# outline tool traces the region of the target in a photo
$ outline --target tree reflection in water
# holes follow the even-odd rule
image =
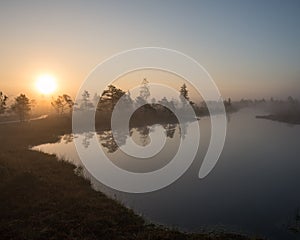
[[[88,148],[90,144],[90,141],[94,135],[94,133],[90,132],[86,132],[82,135],[84,135],[84,137],[82,141],[82,145],[86,148]]]
[[[139,134],[138,144],[142,145],[140,146],[145,146],[150,143],[149,132],[150,134],[150,127],[148,126],[145,126],[136,128],[135,129]]]
[[[126,140],[128,136],[124,130],[114,130],[114,135],[117,137],[114,140],[113,133],[111,130],[109,130],[107,131],[98,132],[98,133],[100,140],[102,146],[108,150],[108,153],[114,153],[118,148],[126,143]]]
[[[173,138],[176,131],[176,128],[177,124],[164,124],[163,126],[165,130],[166,134],[167,137],[169,138]]]
[[[110,130],[98,132],[99,137],[101,144],[108,152],[109,153],[113,153],[118,150],[119,146],[121,146],[125,144],[128,137],[129,137],[125,130],[117,129],[119,130],[114,130],[114,136],[112,131]],[[137,133],[137,137],[136,142],[142,146],[146,146],[150,141],[149,135],[151,131],[153,131],[150,126],[145,126],[141,127],[134,128],[130,131],[130,135],[131,137],[135,131]],[[165,133],[167,138],[174,138],[174,137],[178,124],[162,124],[163,128],[165,129]],[[184,137],[185,136],[181,134],[186,134],[186,125],[184,125],[179,133],[180,135]],[[115,135],[116,137],[115,139],[114,137]]]
[[[75,137],[75,135],[73,134],[67,134],[65,135],[64,135],[60,141],[66,144],[71,143],[72,143]]]

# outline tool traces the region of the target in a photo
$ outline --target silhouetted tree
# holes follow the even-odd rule
[[[170,115],[175,109],[175,105],[173,101],[168,101],[166,97],[164,97],[159,101],[157,102],[162,105],[162,108],[164,112],[168,112]]]
[[[61,115],[64,114],[65,110],[68,109],[71,113],[72,108],[74,105],[74,103],[70,96],[66,94],[61,95],[63,96],[58,96],[57,99],[53,99],[53,101],[51,103],[52,107],[53,106],[57,113]]]
[[[20,121],[24,121],[28,116],[31,109],[32,103],[28,97],[27,98],[25,94],[20,94],[19,96],[15,98],[15,101],[11,107],[12,111],[16,113],[19,117]]]
[[[185,107],[186,101],[193,107],[195,104],[194,102],[190,101],[190,99],[188,95],[188,90],[186,84],[183,84],[181,87],[179,93],[180,91],[180,98],[182,102],[183,106],[184,107]]]
[[[156,99],[154,97],[151,99],[151,103],[154,104],[156,103]]]
[[[6,108],[6,102],[8,98],[5,94],[0,91],[0,114],[3,114],[5,112]]]
[[[182,97],[188,101],[189,101],[188,91],[187,88],[186,84],[183,84],[180,89],[180,97]]]
[[[224,103],[225,107],[231,107],[232,103],[231,102],[231,98],[228,98],[228,100],[224,100]]]
[[[163,97],[162,99],[158,101],[158,103],[164,105],[168,105],[169,102],[168,101],[166,97]]]
[[[149,83],[146,78],[144,78],[141,84],[140,90],[140,94],[139,95],[136,99],[136,103],[139,105],[143,105],[147,103],[147,99],[150,97],[150,91],[148,83],[149,85]]]
[[[101,95],[97,109],[100,111],[112,112],[115,106],[122,96],[126,94],[124,91],[118,88],[117,88],[113,85],[109,85],[107,90],[103,91],[102,95]],[[127,94],[124,99],[124,104],[131,104],[132,102],[131,97],[130,99],[130,94]]]
[[[82,95],[82,99],[81,100],[82,102],[80,106],[80,109],[88,110],[94,107],[94,106],[90,99],[90,93],[86,90],[85,90]]]

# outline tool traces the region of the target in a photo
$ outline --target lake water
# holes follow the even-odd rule
[[[210,120],[207,116],[198,121],[186,124],[186,129],[180,130],[178,126],[173,124],[165,125],[167,136],[167,143],[161,152],[152,158],[140,160],[130,157],[122,152],[114,142],[110,131],[98,132],[97,136],[104,150],[111,160],[119,167],[135,172],[146,172],[158,169],[167,164],[176,152],[180,139],[181,133],[194,131],[196,124],[200,124],[201,134],[200,146],[195,160],[190,168],[179,180],[167,187],[158,191],[142,194],[131,194],[119,192],[104,186],[96,180],[83,168],[81,173],[91,180],[93,188],[117,199],[150,221],[181,229],[187,231],[200,231],[204,229],[223,229],[253,235],[265,236],[271,239],[300,239],[298,235],[288,229],[297,223],[296,218],[297,213],[300,208],[300,126],[254,118],[256,114],[263,114],[259,110],[243,109],[237,113],[231,114],[228,118],[227,136],[224,149],[216,166],[210,174],[204,179],[198,179],[198,172],[207,148],[210,137]],[[62,136],[59,142],[37,146],[32,149],[56,155],[78,166],[82,165],[75,148],[73,140],[76,136],[88,150],[90,146],[90,139],[95,136],[92,132],[78,135],[68,135]],[[131,136],[139,145],[146,145],[149,141],[149,127],[131,129]],[[121,134],[118,143],[125,144],[128,137]]]

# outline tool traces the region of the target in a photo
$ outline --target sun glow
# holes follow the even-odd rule
[[[42,94],[46,95],[51,94],[55,91],[57,87],[56,80],[53,76],[49,75],[42,75],[37,78],[36,85],[37,90]]]

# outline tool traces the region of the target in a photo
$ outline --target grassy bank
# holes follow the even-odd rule
[[[125,207],[101,193],[95,191],[90,187],[90,183],[74,174],[74,166],[65,162],[57,161],[56,157],[33,151],[28,150],[29,146],[58,141],[58,136],[71,131],[71,119],[50,117],[47,119],[25,123],[0,125],[0,139],[1,143],[0,162],[0,239],[76,239],[168,239],[249,239],[235,234],[187,234],[152,225],[145,224],[144,220]]]

